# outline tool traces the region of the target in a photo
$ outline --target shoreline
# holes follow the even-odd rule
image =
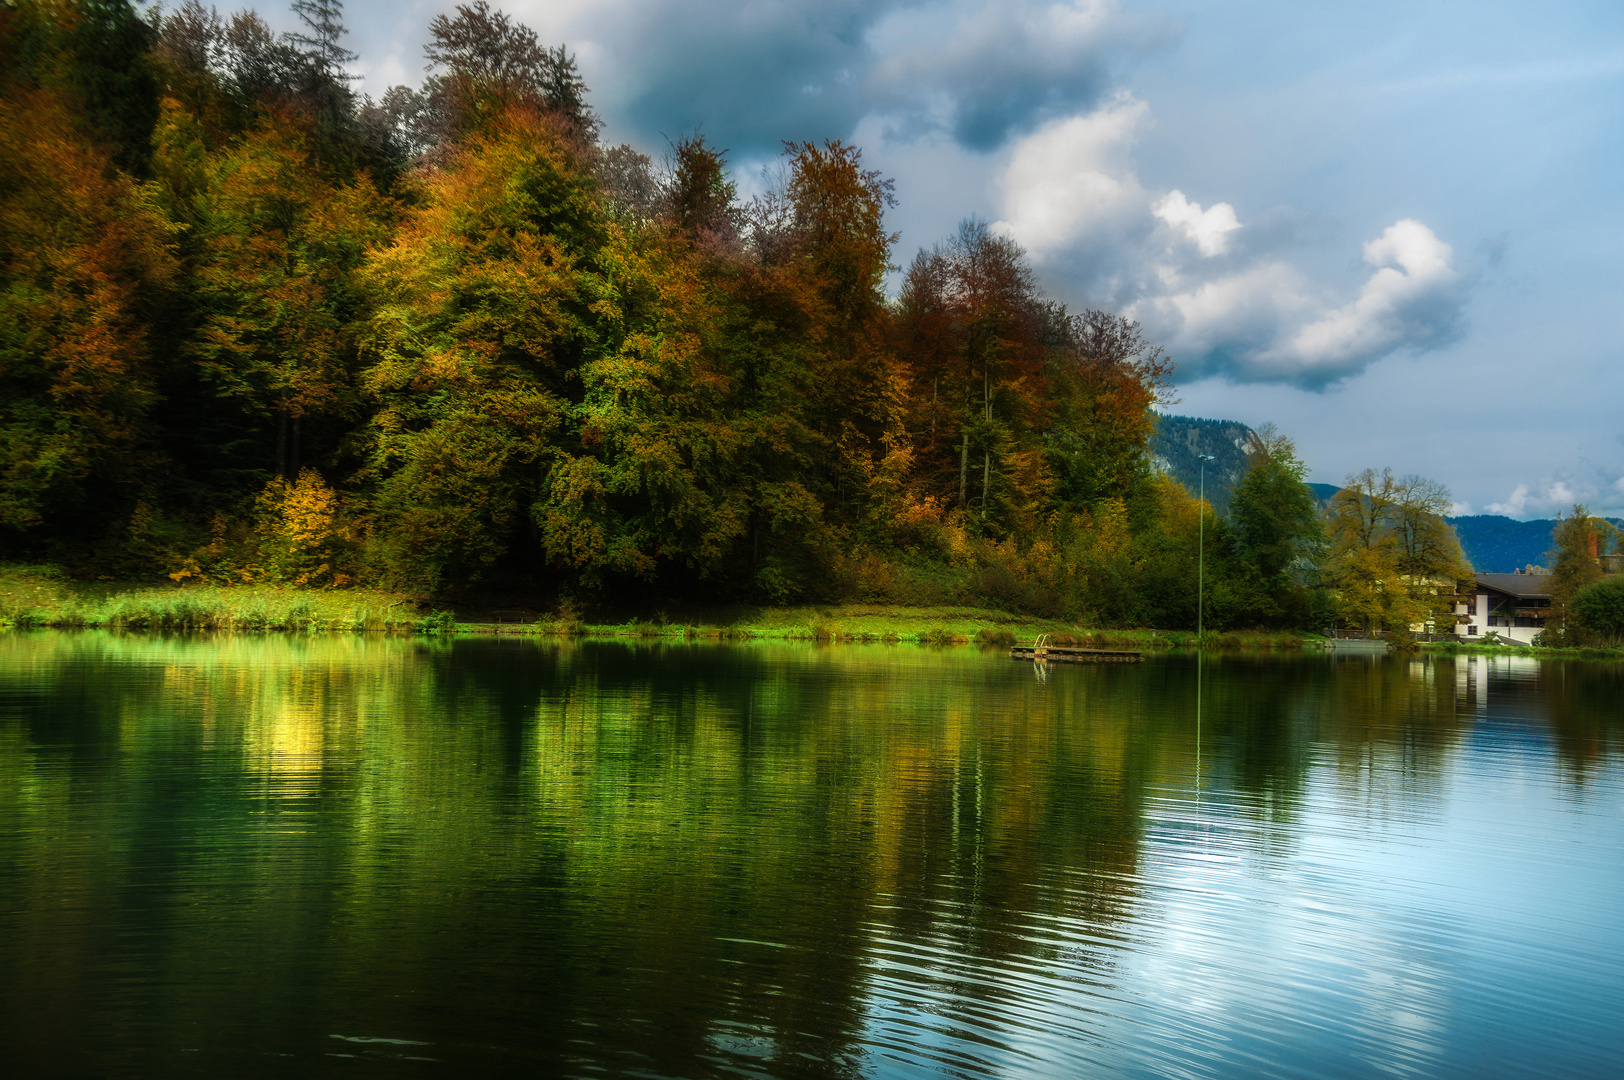
[[[435,635],[559,637],[701,641],[768,640],[966,644],[1008,647],[1047,635],[1053,643],[1100,647],[1163,649],[1197,646],[1260,650],[1300,650],[1316,646],[1320,638],[1296,632],[1208,632],[1199,642],[1194,631],[1093,628],[1042,617],[963,605],[912,606],[869,603],[680,607],[676,604],[620,617],[620,621],[589,619],[568,611],[551,615],[529,612],[516,619],[491,618],[499,609],[433,610],[423,596],[366,588],[315,589],[273,584],[211,584],[155,585],[123,582],[74,582],[50,567],[0,566],[0,629],[116,629],[133,631],[324,632],[379,632]]]
[[[1325,638],[1300,631],[1206,631],[1095,628],[1034,616],[962,605],[918,606],[859,603],[771,606],[737,605],[656,611],[611,621],[591,621],[569,613],[495,620],[430,609],[423,597],[385,590],[360,588],[318,589],[268,584],[166,586],[111,582],[74,582],[47,567],[0,566],[0,630],[47,629],[113,629],[133,631],[214,631],[268,633],[387,633],[444,636],[545,637],[711,642],[755,640],[1002,646],[1033,643],[1042,634],[1058,645],[1159,650],[1197,647],[1227,651],[1303,651],[1323,649]],[[1487,646],[1471,642],[1430,642],[1417,645],[1416,652],[1438,655],[1624,660],[1624,648]]]

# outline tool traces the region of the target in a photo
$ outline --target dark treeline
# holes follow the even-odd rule
[[[781,182],[760,198],[739,198],[722,151],[695,135],[673,141],[662,161],[603,143],[572,56],[480,2],[434,18],[425,83],[370,99],[352,89],[339,0],[297,0],[301,32],[278,36],[253,12],[224,16],[192,3],[144,20],[123,0],[10,0],[0,12],[0,555],[55,561],[83,574],[334,585],[363,580],[441,596],[474,587],[567,597],[975,602],[1101,623],[1179,627],[1196,623],[1196,546],[1205,540],[1208,626],[1322,625],[1330,615],[1307,570],[1324,537],[1290,442],[1263,439],[1227,523],[1152,469],[1147,448],[1173,365],[1129,322],[1101,311],[1072,312],[1042,294],[1020,247],[975,221],[910,261],[894,301],[882,286],[897,257],[884,221],[893,189],[842,142],[786,144]]]

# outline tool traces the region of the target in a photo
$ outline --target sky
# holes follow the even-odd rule
[[[1002,0],[512,0],[493,4],[576,54],[606,139],[661,157],[668,141],[696,131],[727,151],[742,192],[760,190],[785,140],[845,139],[897,186],[895,263],[947,238],[964,218],[980,218],[1024,246],[1048,293],[1074,308],[1101,307],[1133,318],[1176,359],[1177,413],[1274,425],[1294,439],[1314,481],[1336,483],[1367,467],[1429,477],[1451,488],[1458,512],[1547,518],[1583,500],[1593,512],[1624,513],[1624,4],[1603,2],[1196,0]],[[427,24],[450,3],[352,0],[345,10],[364,91],[421,81]],[[288,14],[264,8],[273,25],[290,26]]]

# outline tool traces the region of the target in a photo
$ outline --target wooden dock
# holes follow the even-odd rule
[[[1053,662],[1076,663],[1105,662],[1137,662],[1143,660],[1143,654],[1135,651],[1093,649],[1080,647],[1039,644],[1027,646],[1015,646],[1010,650],[1011,659],[1038,660]]]

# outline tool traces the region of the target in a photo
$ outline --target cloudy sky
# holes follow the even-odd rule
[[[1449,485],[1461,511],[1544,517],[1582,499],[1598,510],[1624,514],[1624,4],[1598,2],[1197,0],[947,0],[937,3],[841,0],[516,0],[496,5],[577,54],[608,139],[653,152],[695,128],[729,151],[742,189],[757,187],[784,139],[853,140],[898,187],[899,264],[976,215],[1022,243],[1053,296],[1132,315],[1177,358],[1180,413],[1277,425],[1296,440],[1317,481],[1334,482],[1367,466],[1425,475]],[[346,13],[367,91],[421,79],[425,26],[446,3],[351,0]]]

